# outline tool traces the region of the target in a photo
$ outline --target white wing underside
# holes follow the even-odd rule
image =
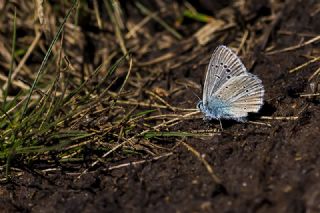
[[[203,104],[207,107],[210,97],[216,97],[228,105],[228,112],[234,116],[239,118],[247,116],[248,112],[257,112],[261,107],[263,103],[264,88],[260,79],[254,75],[247,72],[246,68],[235,53],[234,53],[228,48],[224,46],[219,46],[214,52],[211,58],[207,71],[203,94]]]
[[[228,111],[236,117],[246,117],[248,112],[257,112],[261,107],[263,103],[264,88],[260,79],[253,75],[248,75],[244,74],[244,75],[237,76],[232,78],[227,82],[220,87],[213,95],[218,98],[224,102],[229,106]]]
[[[234,53],[227,47],[222,45],[222,46],[217,47],[212,56],[209,63],[207,70],[204,86],[203,97],[203,101],[206,105],[208,100],[207,98],[212,96],[225,82],[229,81],[232,77],[242,75],[247,73],[246,68],[240,60],[235,53]]]

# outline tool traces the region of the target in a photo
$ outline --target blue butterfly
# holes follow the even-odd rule
[[[197,103],[197,107],[203,114],[204,112],[205,119],[231,119],[239,121],[245,121],[248,114],[248,112],[258,112],[263,104],[264,88],[261,80],[256,76],[247,72],[246,68],[236,54],[231,50],[225,46],[221,45],[216,48],[210,60],[206,75],[203,91],[203,99]]]

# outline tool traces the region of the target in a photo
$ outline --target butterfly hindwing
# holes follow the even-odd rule
[[[234,117],[246,117],[248,112],[257,112],[261,107],[263,103],[264,88],[260,79],[255,76],[251,74],[247,73],[248,74],[233,77],[219,88],[213,95],[228,105],[228,109],[229,113],[234,115]]]

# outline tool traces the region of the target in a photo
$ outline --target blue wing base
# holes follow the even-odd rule
[[[230,119],[235,120],[240,122],[244,122],[246,121],[246,117],[239,117],[235,116],[231,113],[230,112],[230,105],[224,102],[217,98],[213,97],[211,97],[209,102],[206,104],[203,103],[203,101],[199,101],[197,105],[197,107],[205,116],[204,115],[204,120],[211,120],[215,119],[217,120],[226,119]]]

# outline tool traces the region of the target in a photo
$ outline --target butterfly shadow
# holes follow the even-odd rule
[[[276,111],[276,107],[268,103],[264,102],[264,103],[258,113],[249,113],[247,119],[249,121],[257,120],[262,116],[269,116],[273,115]]]

